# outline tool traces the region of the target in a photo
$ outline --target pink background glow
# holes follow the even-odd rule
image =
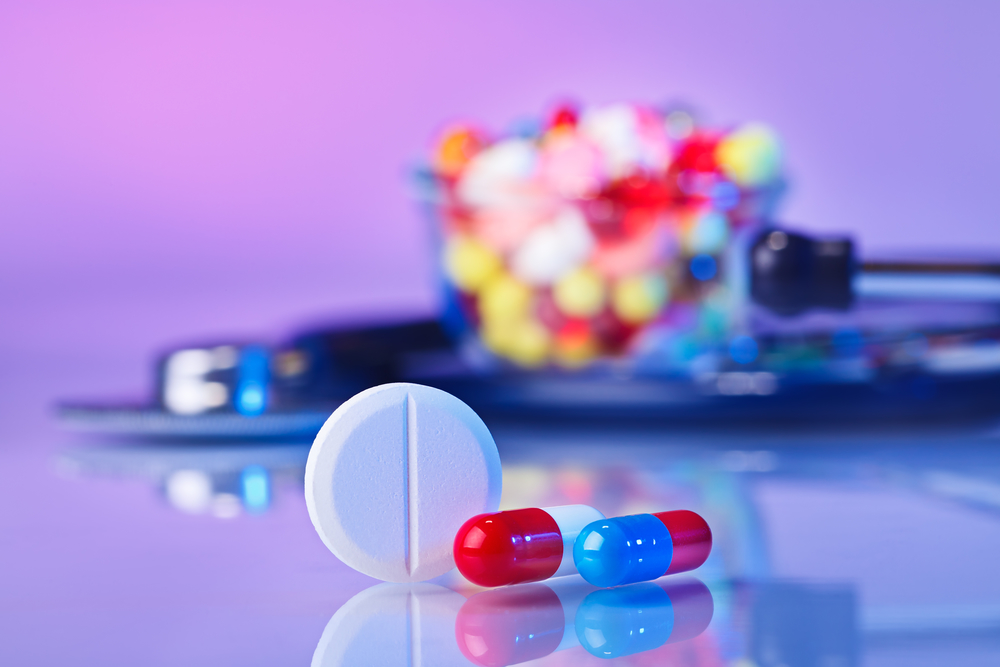
[[[903,248],[973,248],[1000,252],[995,184],[1000,168],[1000,91],[995,84],[1000,44],[995,38],[1000,9],[988,3],[832,3],[703,1],[696,3],[649,1],[362,2],[95,1],[4,3],[0,6],[0,305],[5,314],[0,349],[7,353],[84,350],[141,366],[155,347],[180,340],[234,334],[276,334],[310,318],[433,307],[423,221],[408,191],[407,170],[418,162],[434,132],[450,119],[478,119],[495,130],[568,96],[586,102],[688,100],[719,124],[758,119],[774,125],[785,139],[793,186],[783,218],[802,229],[855,232],[865,252]]]

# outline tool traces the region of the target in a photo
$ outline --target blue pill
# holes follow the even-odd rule
[[[673,544],[669,530],[660,519],[651,514],[640,514],[596,521],[589,524],[582,530],[576,540],[573,553],[576,567],[585,580],[595,586],[610,587],[655,579],[663,575],[670,567],[673,556]]]
[[[689,267],[692,274],[698,281],[708,281],[715,277],[717,273],[717,265],[716,261],[711,255],[705,254],[700,254],[693,257],[690,262]]]
[[[730,356],[736,363],[743,364],[749,364],[753,362],[758,358],[759,350],[757,343],[752,337],[742,335],[734,338],[730,344]]]

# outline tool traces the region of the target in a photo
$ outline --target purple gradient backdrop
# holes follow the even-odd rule
[[[0,534],[7,538],[0,559],[0,619],[7,631],[0,653],[18,664],[49,664],[68,655],[79,664],[197,664],[241,655],[243,665],[307,660],[329,615],[368,580],[348,573],[316,540],[299,500],[286,497],[272,515],[225,524],[175,514],[144,484],[54,477],[53,458],[70,437],[58,433],[47,412],[53,398],[139,391],[148,383],[148,357],[158,346],[215,335],[274,334],[314,318],[434,307],[423,223],[407,192],[407,168],[422,156],[434,131],[453,119],[479,119],[497,129],[566,95],[588,102],[690,100],[719,122],[766,120],[784,135],[794,184],[785,219],[812,230],[854,230],[866,250],[937,247],[1000,250],[994,181],[1000,173],[999,4],[978,2],[859,2],[600,0],[421,2],[309,2],[90,0],[63,2],[0,0],[0,471]],[[778,488],[764,500],[791,509],[773,525],[780,539],[808,523],[826,497],[831,517],[842,517],[839,495],[801,500]],[[924,572],[895,568],[891,577],[863,568],[863,579],[909,591]],[[791,543],[781,565],[794,574],[812,574],[816,554]],[[995,587],[973,585],[990,564],[976,561],[954,573],[963,587],[988,597]],[[841,564],[821,561],[821,574],[843,575]],[[913,505],[911,525],[922,525],[924,505]]]
[[[2,3],[0,11],[0,307],[4,312],[0,348],[8,356],[60,351],[108,356],[139,369],[156,345],[213,334],[277,332],[311,317],[433,307],[422,220],[407,193],[406,169],[421,157],[434,130],[450,119],[480,119],[497,129],[566,95],[588,102],[690,100],[718,123],[763,119],[784,135],[794,186],[784,217],[805,229],[855,231],[864,249],[972,247],[1000,252],[995,180],[1000,173],[1000,90],[997,85],[999,5],[979,2],[743,2],[712,0],[693,3],[654,1],[367,2],[363,3],[91,0],[71,3]]]

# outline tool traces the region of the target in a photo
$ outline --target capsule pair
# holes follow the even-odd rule
[[[578,573],[593,586],[610,587],[655,579],[661,576],[695,569],[705,562],[711,549],[712,535],[707,523],[696,513],[684,510],[627,516],[608,519],[596,509],[582,504],[541,509],[529,508],[478,515],[468,520],[458,531],[454,546],[455,563],[464,577],[481,586],[492,587],[543,580],[552,577]]]

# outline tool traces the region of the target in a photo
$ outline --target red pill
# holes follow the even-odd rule
[[[694,512],[683,510],[653,513],[669,530],[673,547],[673,556],[665,575],[693,570],[700,566],[707,560],[712,548],[712,534],[710,528],[703,518]]]
[[[459,571],[469,580],[478,585],[491,587],[542,580],[577,572],[573,558],[573,545],[581,529],[589,523],[603,519],[604,515],[595,509],[584,505],[571,505],[543,509],[529,508],[478,515],[468,520],[458,531],[454,545],[454,558]]]

